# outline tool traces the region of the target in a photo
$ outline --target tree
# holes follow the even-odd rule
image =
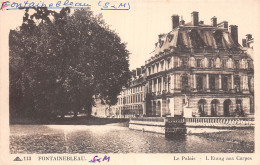
[[[38,115],[48,117],[52,114],[64,114],[72,110],[75,114],[84,108],[89,116],[91,115],[92,106],[94,103],[94,97],[98,97],[106,102],[107,104],[112,105],[117,102],[117,96],[121,90],[122,86],[126,85],[129,78],[129,53],[126,49],[126,44],[121,42],[120,37],[113,31],[109,29],[102,18],[102,15],[96,16],[90,11],[82,9],[76,11],[71,15],[69,8],[62,9],[59,13],[51,11],[46,8],[35,8],[36,12],[30,16],[27,8],[25,14],[23,23],[19,30],[11,31],[10,34],[10,107],[11,113],[17,113],[18,109],[22,114],[27,114],[34,117]],[[22,100],[18,103],[17,104],[17,100]]]

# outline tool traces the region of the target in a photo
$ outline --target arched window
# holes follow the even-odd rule
[[[221,61],[219,57],[216,58],[215,66],[216,64],[216,68],[220,68],[221,66]]]
[[[227,62],[227,68],[233,68],[233,62],[232,58],[229,58]]]
[[[236,116],[244,116],[244,112],[242,108],[242,100],[238,99],[236,101],[235,115]]]
[[[206,100],[202,99],[201,98],[198,102],[198,108],[200,116],[202,117],[206,116],[206,111],[207,113],[206,109],[206,105],[205,107],[206,103]]]
[[[224,101],[223,105],[224,115],[225,117],[229,117],[230,116],[231,106],[232,108],[232,103],[230,99],[228,99]]]
[[[217,113],[219,109],[219,101],[216,99],[215,99],[211,101],[211,116],[217,116]]]
[[[203,67],[208,68],[209,66],[209,61],[207,57],[206,56],[203,60]]]
[[[196,67],[196,61],[194,57],[190,57],[190,67],[194,67],[192,68]]]

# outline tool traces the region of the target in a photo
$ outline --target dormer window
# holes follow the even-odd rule
[[[164,43],[165,42],[160,39],[159,42],[159,47],[161,48],[163,45]]]
[[[171,42],[174,37],[174,35],[172,34],[168,34],[167,38],[168,36],[168,41]]]
[[[192,29],[189,33],[190,39],[191,39],[191,43],[193,48],[201,48],[207,45],[205,43],[203,40],[200,36],[198,32],[196,30]]]
[[[213,35],[216,42],[217,48],[223,48],[222,40],[223,36],[222,31],[218,30],[214,32]]]

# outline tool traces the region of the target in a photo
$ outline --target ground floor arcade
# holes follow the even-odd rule
[[[183,115],[184,109],[187,106],[194,109],[193,114],[194,116],[198,116],[203,117],[210,116],[214,117],[219,116],[229,117],[234,116],[246,116],[254,113],[251,107],[251,98],[248,96],[242,96],[238,97],[232,96],[223,96],[219,97],[209,96],[190,96],[180,95],[172,97],[164,98],[159,98],[151,100],[147,105],[146,111],[144,113],[148,116],[159,116],[157,117],[170,116]],[[187,104],[188,101],[188,106]]]

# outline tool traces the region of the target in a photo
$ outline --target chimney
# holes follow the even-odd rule
[[[192,20],[191,21],[193,26],[198,26],[199,19],[198,12],[194,11],[191,13],[191,16]]]
[[[224,21],[220,23],[216,26],[218,27],[228,29],[228,22],[226,21]]]
[[[136,71],[136,76],[139,76],[141,73],[141,68],[137,68]]]
[[[204,24],[204,21],[200,21],[199,24]]]
[[[243,47],[247,47],[246,40],[247,39],[242,39],[242,45]]]
[[[173,29],[179,26],[179,16],[177,15],[172,15],[171,19],[172,17],[172,29]]]
[[[238,26],[234,25],[230,25],[229,27],[229,31],[231,35],[231,37],[236,44],[238,44]]]
[[[158,36],[159,40],[165,35],[163,34],[159,34]]]
[[[215,16],[211,18],[211,22],[213,27],[217,27],[217,18]]]
[[[184,25],[185,23],[184,19],[183,21],[182,19],[180,22],[180,25]]]
[[[247,34],[246,37],[247,42],[248,41],[252,39],[252,34]]]
[[[132,70],[131,75],[132,79],[135,78],[136,74],[136,70]]]
[[[145,67],[143,66],[141,66],[141,72],[142,74],[145,73]]]

